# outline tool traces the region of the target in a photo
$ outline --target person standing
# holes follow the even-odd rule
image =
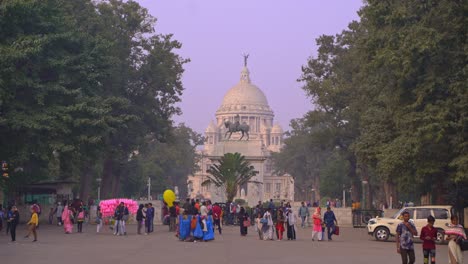
[[[169,232],[173,232],[176,231],[176,226],[177,210],[175,204],[174,204],[170,207],[169,208]],[[205,212],[205,218],[207,214],[206,210],[206,206],[203,205],[202,208],[204,208]]]
[[[274,225],[271,214],[271,208],[267,208],[266,212],[264,213],[263,217],[266,221],[266,226],[265,224],[263,228],[262,226],[263,235],[263,239],[266,240],[274,240],[273,236],[274,230],[273,231]]]
[[[123,222],[124,212],[124,204],[122,201],[117,207],[114,214],[115,219],[114,230],[114,235],[124,235],[124,227],[122,223]]]
[[[328,240],[330,241],[332,240],[332,236],[334,232],[335,228],[335,222],[337,226],[338,224],[338,223],[333,211],[332,211],[330,207],[327,207],[327,210],[324,215],[324,220],[327,230]]]
[[[299,215],[301,218],[301,227],[304,228],[305,228],[306,220],[308,216],[309,218],[309,212],[308,208],[303,201],[302,203],[301,201],[301,207],[299,209]]]
[[[222,210],[218,203],[215,203],[213,206],[212,210],[212,214],[214,222],[214,228],[218,227],[218,230],[219,234],[222,234],[221,222],[221,218]]]
[[[10,229],[11,241],[14,242],[16,241],[16,228],[19,223],[20,216],[16,206],[12,206],[11,209],[11,214],[9,219]]]
[[[82,231],[83,223],[85,219],[85,210],[82,205],[78,208],[77,217],[77,231],[78,233],[82,233]]]
[[[319,234],[322,233],[322,226],[321,211],[320,207],[316,207],[315,211],[313,215],[313,226],[312,237],[312,241],[316,240],[314,239],[320,240]]]
[[[285,222],[285,215],[284,215],[282,207],[279,207],[277,211],[276,224],[276,228],[277,236],[278,240],[276,241],[281,241],[283,238],[283,234],[285,230],[284,226]]]
[[[250,219],[248,214],[244,208],[245,207],[241,207],[240,210],[238,218],[238,221],[240,226],[240,230],[241,236],[246,236],[248,232],[248,228],[250,225]]]
[[[96,222],[97,226],[96,229],[96,233],[99,233],[102,227],[103,223],[101,208],[100,206],[97,206],[96,218]]]
[[[140,235],[142,234],[141,231],[144,224],[145,218],[145,217],[143,213],[144,205],[142,204],[140,204],[136,214],[137,228],[137,234]]]
[[[451,218],[451,223],[448,227],[452,230],[449,231],[457,231],[453,234],[447,235],[446,240],[448,240],[448,254],[449,264],[462,264],[463,262],[463,253],[462,253],[460,245],[457,243],[462,239],[467,239],[466,234],[464,229],[463,226],[458,223],[458,218],[456,215],[452,215]],[[446,230],[446,233],[449,233],[448,230]]]
[[[427,225],[423,227],[421,231],[420,238],[423,242],[422,248],[423,248],[424,263],[429,263],[429,258],[431,264],[435,264],[436,262],[436,248],[435,241],[437,237],[437,230],[438,229],[434,228],[435,219],[433,216],[429,215],[427,219]]]
[[[257,214],[255,220],[256,229],[259,236],[259,240],[263,240],[263,231],[262,233],[263,224],[261,223],[262,215],[260,212],[258,213]]]
[[[48,221],[49,225],[52,225],[53,224],[53,220],[55,212],[55,208],[51,207],[49,213],[48,217]]]
[[[73,221],[72,223],[73,214],[72,210],[70,208],[66,203],[61,217],[64,227],[65,234],[71,234],[73,229]]]
[[[122,202],[121,204],[123,209],[121,224],[121,228],[122,228],[123,235],[127,235],[126,230],[126,222],[128,221],[129,217],[129,211],[127,206]]]
[[[148,225],[147,228],[147,233],[150,233],[154,231],[154,226],[153,222],[154,220],[154,216],[155,212],[153,206],[152,208],[152,203],[148,203],[147,214]]]
[[[30,221],[26,224],[29,225],[29,229],[28,234],[24,237],[27,238],[28,238],[31,233],[33,234],[34,238],[33,242],[36,242],[37,240],[37,227],[39,223],[39,220],[38,215],[35,208],[31,208],[31,213],[32,213]]]
[[[0,232],[2,231],[3,227],[3,220],[5,217],[5,213],[1,204],[0,205]]]
[[[297,219],[296,220],[296,215],[293,213],[292,208],[288,208],[287,211],[286,215],[287,223],[287,236],[288,240],[296,240],[296,235],[295,226]]]
[[[10,229],[11,231],[11,224],[10,220],[13,216],[12,215],[13,213],[12,206],[10,206],[7,209],[6,216],[7,222],[6,233],[8,236]]]
[[[413,223],[409,222],[410,216],[409,212],[405,211],[402,214],[403,218],[403,222],[398,225],[396,230],[397,236],[396,242],[397,246],[397,253],[401,255],[402,264],[415,264],[415,257],[413,237],[417,235],[417,230]]]
[[[64,208],[61,204],[61,202],[58,202],[58,204],[55,211],[56,212],[57,224],[58,226],[62,225],[62,215]]]

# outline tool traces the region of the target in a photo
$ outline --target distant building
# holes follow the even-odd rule
[[[237,197],[246,200],[249,205],[254,205],[261,201],[272,199],[293,201],[294,197],[294,178],[289,175],[274,175],[273,166],[270,156],[271,152],[279,152],[283,144],[283,130],[279,124],[273,125],[274,114],[268,103],[266,96],[258,87],[251,83],[248,67],[242,69],[239,83],[227,91],[221,105],[216,113],[216,122],[211,121],[205,132],[206,141],[203,148],[200,152],[201,158],[199,165],[200,171],[188,176],[188,191],[191,198],[195,197],[209,199],[215,202],[225,202],[226,198],[224,193],[213,184],[202,185],[201,183],[207,180],[209,176],[206,171],[212,163],[217,161],[226,153],[232,153],[239,152],[260,172],[244,186],[240,186]],[[237,121],[241,124],[248,124],[250,128],[250,140],[240,139],[242,133],[233,133],[230,140],[225,139],[226,130],[224,123],[228,120],[233,123]]]

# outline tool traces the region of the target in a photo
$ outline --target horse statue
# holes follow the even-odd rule
[[[230,121],[225,121],[224,123],[225,127],[229,130],[225,133],[225,138],[229,140],[233,132],[241,132],[242,134],[242,135],[239,140],[242,140],[245,134],[246,136],[246,140],[250,139],[249,138],[249,125],[244,123],[242,124],[237,123],[239,122],[233,123]],[[229,132],[229,137],[228,135]]]

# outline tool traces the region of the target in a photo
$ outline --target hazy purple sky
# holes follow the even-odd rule
[[[243,63],[242,53],[250,53],[248,65],[252,82],[264,92],[275,115],[275,123],[281,124],[285,130],[289,129],[289,121],[294,118],[302,117],[308,110],[312,109],[312,105],[301,88],[301,84],[296,81],[301,76],[301,66],[305,64],[309,56],[316,54],[317,47],[314,40],[321,35],[339,33],[353,20],[359,20],[357,12],[363,4],[361,0],[300,0],[288,1],[256,0],[235,0],[230,1],[212,0],[138,0],[140,4],[149,9],[150,14],[157,18],[156,31],[160,33],[173,33],[175,39],[181,42],[183,46],[179,53],[182,57],[191,59],[190,63],[186,64],[183,82],[185,89],[180,106],[184,114],[175,118],[175,122],[183,122],[199,132],[203,132],[211,120],[214,120],[216,111],[219,107],[226,92],[239,81],[240,73]]]

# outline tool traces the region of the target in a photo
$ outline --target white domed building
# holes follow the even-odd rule
[[[200,153],[201,157],[199,164],[200,171],[188,176],[188,190],[190,198],[201,198],[210,199],[214,202],[226,202],[226,195],[213,184],[200,184],[210,178],[206,171],[210,165],[218,160],[226,153],[240,153],[251,163],[259,173],[244,186],[240,186],[237,197],[246,200],[250,206],[254,206],[260,201],[265,201],[271,199],[293,201],[294,197],[294,181],[291,175],[275,175],[270,157],[271,153],[280,151],[283,143],[283,131],[280,125],[273,125],[274,114],[268,103],[266,96],[258,87],[251,83],[248,67],[242,69],[239,83],[227,91],[220,107],[216,112],[216,121],[211,121],[205,132],[206,142]],[[233,133],[230,139],[225,138],[226,129],[224,124],[227,120],[233,123],[238,121],[242,124],[249,124],[249,138],[240,140],[241,132]]]

